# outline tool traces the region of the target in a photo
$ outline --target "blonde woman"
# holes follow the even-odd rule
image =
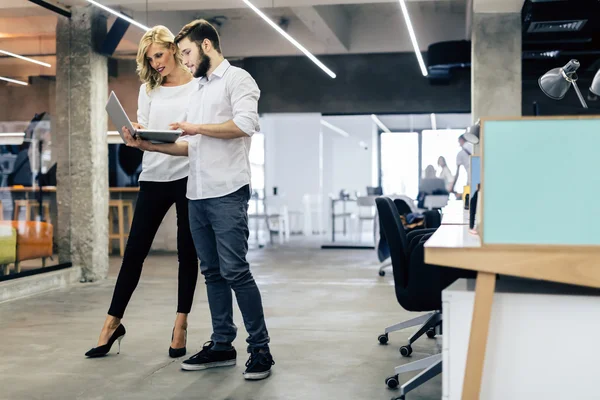
[[[96,347],[85,353],[89,358],[107,355],[115,341],[120,342],[125,334],[125,329],[121,322],[128,303],[139,281],[144,261],[148,254],[157,231],[168,210],[175,204],[177,213],[177,240],[179,265],[178,280],[178,304],[169,355],[174,358],[186,355],[187,316],[191,309],[198,273],[198,261],[189,225],[188,206],[186,195],[189,166],[188,157],[174,157],[160,153],[144,152],[139,192],[132,225],[110,307]],[[182,62],[182,57],[174,41],[174,36],[165,26],[156,26],[145,34],[140,42],[137,58],[137,72],[143,83],[140,87],[136,127],[152,129],[169,129],[169,123],[175,120],[184,120],[190,94],[198,88],[197,82]]]

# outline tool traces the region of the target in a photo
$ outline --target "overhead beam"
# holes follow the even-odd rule
[[[473,11],[476,13],[516,13],[521,11],[523,7],[524,0],[473,0]]]
[[[71,13],[70,9],[66,6],[57,1],[51,0],[28,0],[31,2],[47,9],[58,14],[66,17],[71,19]]]
[[[348,52],[350,48],[350,36],[351,24],[350,18],[341,6],[332,6],[318,9],[314,7],[292,7],[291,9],[295,14],[307,27],[315,36],[319,40],[325,44],[329,52],[342,53]]]

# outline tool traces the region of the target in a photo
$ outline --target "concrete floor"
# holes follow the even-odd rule
[[[249,258],[263,297],[272,350],[276,363],[271,378],[258,382],[245,382],[242,375],[247,357],[245,350],[246,333],[236,306],[235,321],[239,329],[235,345],[238,351],[237,367],[199,372],[185,372],[180,369],[181,360],[172,360],[167,355],[175,315],[176,293],[176,255],[153,255],[147,260],[141,281],[123,320],[128,332],[123,341],[121,354],[116,355],[116,345],[108,358],[86,359],[83,354],[95,344],[108,307],[120,263],[120,258],[112,258],[110,279],[96,284],[79,284],[67,290],[56,291],[25,299],[0,304],[0,400],[41,399],[141,399],[271,400],[316,399],[390,399],[397,392],[385,388],[384,379],[393,374],[393,367],[437,352],[436,340],[423,338],[416,342],[412,359],[403,359],[397,350],[414,330],[390,334],[390,345],[380,346],[376,339],[386,326],[416,316],[401,309],[394,298],[391,273],[383,278],[378,277],[374,251],[320,250],[318,244],[296,240],[284,246],[250,251]],[[199,280],[188,333],[188,356],[194,354],[211,335],[210,320],[204,284]],[[407,396],[409,400],[441,399],[441,375]],[[406,381],[415,374],[409,373],[400,377]]]

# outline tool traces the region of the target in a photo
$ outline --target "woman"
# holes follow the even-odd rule
[[[97,357],[106,355],[115,341],[120,342],[125,334],[125,329],[121,322],[127,305],[139,281],[143,263],[148,254],[157,231],[168,210],[175,204],[177,213],[177,240],[179,265],[178,280],[178,305],[169,354],[173,358],[185,355],[186,349],[187,316],[191,309],[198,275],[198,261],[189,226],[186,191],[189,166],[187,157],[174,157],[155,152],[144,152],[140,179],[140,190],[120,272],[115,287],[111,305],[96,347],[85,353],[89,357]],[[140,42],[137,58],[137,72],[143,83],[139,92],[136,128],[143,128],[168,130],[170,123],[184,119],[190,94],[197,88],[197,82],[182,62],[182,57],[174,41],[174,36],[165,26],[156,26],[145,34]]]
[[[447,165],[445,158],[441,155],[438,160],[438,165],[441,169],[441,171],[439,177],[440,178],[444,180],[446,187],[449,192],[451,191],[451,187],[454,181],[454,177],[450,169]]]

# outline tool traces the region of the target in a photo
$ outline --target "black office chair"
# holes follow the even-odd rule
[[[434,232],[441,224],[441,214],[436,210],[431,211],[426,211],[423,213],[424,217],[424,222],[425,228],[416,228],[408,233],[409,236],[415,232],[419,234]],[[382,231],[380,234],[380,239],[378,243],[376,243],[379,261],[383,263],[378,270],[379,276],[385,276],[385,269],[392,266],[391,261],[387,262],[386,261],[389,257],[389,246]],[[393,201],[399,215],[406,215],[412,213],[410,206],[402,199],[394,199]]]
[[[407,235],[403,227],[394,202],[388,198],[377,198],[376,203],[383,233],[388,243],[392,262],[396,297],[399,304],[408,311],[425,312],[429,313],[387,328],[385,334],[378,337],[381,344],[387,343],[389,332],[395,331],[422,324],[418,331],[409,338],[409,344],[400,348],[402,356],[409,356],[412,352],[411,344],[424,334],[430,337],[435,337],[435,328],[442,323],[441,308],[441,294],[444,289],[461,276],[470,277],[469,273],[464,271],[431,265],[424,263],[424,244],[433,233],[415,231]],[[395,368],[395,375],[386,379],[387,387],[396,388],[399,384],[398,374],[423,369],[421,373],[401,387],[401,395],[398,399],[403,399],[405,394],[419,386],[441,372],[442,355],[438,354],[418,361],[403,365]]]

